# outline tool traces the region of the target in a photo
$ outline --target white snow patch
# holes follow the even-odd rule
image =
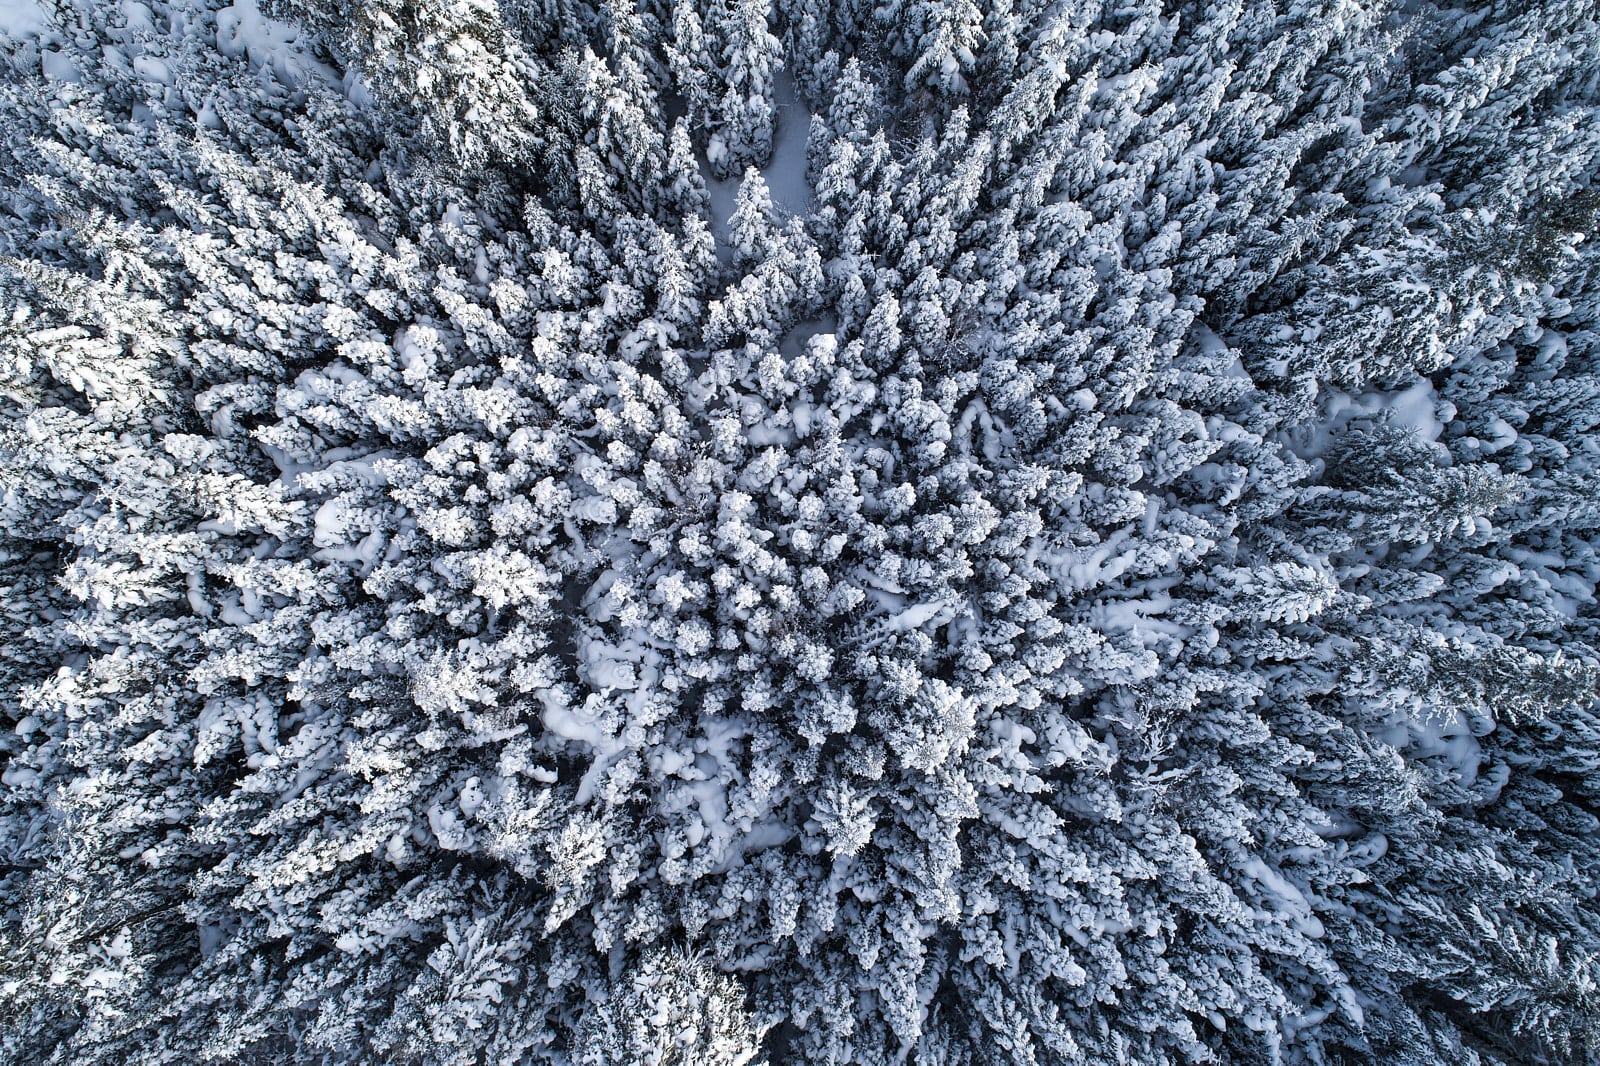
[[[811,207],[811,189],[806,179],[806,153],[811,117],[799,98],[792,78],[786,70],[776,76],[774,88],[774,102],[777,122],[771,159],[761,171],[774,205],[782,211],[801,216],[809,215]]]
[[[48,28],[49,22],[42,7],[34,0],[0,0],[0,35],[19,40],[28,36],[36,35]]]
[[[343,86],[343,81],[333,69],[312,59],[301,42],[299,27],[266,16],[260,11],[258,0],[237,0],[216,12],[216,35],[219,50],[231,58],[245,57],[253,67],[268,67],[286,85],[300,85],[312,74],[331,84]]]
[[[1243,863],[1243,872],[1260,885],[1264,894],[1277,904],[1278,910],[1297,930],[1307,937],[1321,938],[1325,931],[1305,895],[1279,872],[1257,858],[1250,858]]]
[[[1321,419],[1313,424],[1295,429],[1287,436],[1291,449],[1303,459],[1320,458],[1353,420],[1383,421],[1390,425],[1409,429],[1429,443],[1437,441],[1443,428],[1438,416],[1439,399],[1431,381],[1425,378],[1400,391],[1374,390],[1355,395],[1328,388]]]
[[[359,108],[364,108],[373,106],[375,102],[368,80],[359,69],[351,68],[345,74],[341,82],[345,94],[352,104]]]
[[[700,163],[711,206],[711,228],[717,256],[722,261],[731,261],[730,236],[730,221],[735,208],[740,179],[735,177],[720,181],[714,179],[708,165],[702,157]]]
[[[614,502],[611,498],[603,496],[586,496],[574,500],[571,506],[571,511],[575,517],[592,523],[609,526],[617,521],[618,513]]]
[[[697,762],[710,765],[700,767],[706,776],[685,786],[696,806],[700,819],[699,826],[691,825],[688,834],[688,842],[691,847],[698,847],[708,835],[715,841],[726,840],[730,835],[730,828],[727,822],[728,800],[725,786],[719,779],[720,767],[715,761],[702,755]]]
[[[1390,423],[1411,429],[1426,441],[1432,442],[1437,441],[1443,428],[1436,415],[1437,395],[1431,382],[1426,379],[1421,379],[1410,387],[1398,393],[1371,394],[1379,397],[1383,407],[1388,413]]]
[[[781,354],[791,360],[801,358],[812,339],[820,335],[833,334],[837,328],[837,320],[835,316],[826,314],[816,318],[803,320],[795,324],[780,341],[779,348]],[[836,346],[835,340],[830,346]]]
[[[1204,357],[1219,361],[1228,360],[1224,375],[1249,380],[1249,375],[1243,366],[1237,350],[1230,348],[1218,334],[1203,322],[1197,321],[1192,324],[1192,334]]]
[[[908,632],[922,627],[930,622],[936,622],[935,630],[954,618],[956,611],[955,605],[944,602],[933,603],[920,603],[903,610],[889,618],[886,623],[889,630],[897,632]]]
[[[810,213],[811,190],[806,178],[806,153],[811,117],[798,96],[791,75],[782,71],[775,79],[773,103],[777,115],[771,159],[760,171],[774,206],[780,213],[804,216]],[[730,224],[742,178],[740,174],[720,181],[714,178],[704,154],[699,153],[699,163],[711,204],[711,227],[719,259],[726,261],[732,256],[729,250]]]
[[[616,645],[596,638],[582,638],[578,643],[579,673],[584,682],[592,688],[603,691],[631,691],[652,686],[658,678],[659,653],[647,648],[630,639]]]
[[[554,699],[546,698],[542,721],[546,730],[565,739],[587,744],[600,754],[608,754],[618,747],[618,740],[605,731],[598,720],[598,715],[591,702],[576,709]]]
[[[1103,601],[1095,604],[1090,611],[1091,623],[1097,631],[1103,633],[1130,632],[1141,636],[1147,634],[1186,637],[1192,634],[1193,628],[1156,617],[1170,609],[1173,597],[1164,592],[1157,592],[1145,598]]]
[[[1120,531],[1099,545],[1085,549],[1062,549],[1042,553],[1041,560],[1064,592],[1081,592],[1113,581],[1132,565],[1138,555],[1135,550],[1114,554],[1128,539],[1126,532]]]
[[[174,79],[170,69],[164,61],[157,57],[147,55],[134,58],[132,65],[133,71],[144,80],[163,85],[171,85]]]
[[[1418,716],[1408,723],[1414,757],[1439,757],[1451,770],[1461,786],[1470,788],[1477,782],[1484,755],[1467,719],[1459,710],[1448,715],[1436,714]]]
[[[46,49],[41,54],[41,61],[43,72],[48,80],[66,83],[78,83],[81,79],[81,73],[74,62],[60,51]]]
[[[579,707],[573,707],[554,693],[539,693],[545,708],[540,718],[548,734],[588,746],[594,753],[593,761],[579,782],[574,798],[574,803],[585,804],[592,798],[604,774],[624,748],[623,741],[606,730],[603,724],[600,698],[593,694]]]

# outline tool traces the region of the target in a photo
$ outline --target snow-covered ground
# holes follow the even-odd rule
[[[810,115],[799,98],[791,75],[784,71],[777,75],[774,84],[775,127],[771,159],[760,170],[774,205],[781,212],[801,216],[808,214],[811,208],[811,190],[806,178],[806,148],[810,125]],[[729,228],[742,178],[737,175],[724,180],[715,179],[702,153],[700,161],[711,203],[712,231],[717,243],[719,257],[726,255]]]
[[[45,13],[36,0],[0,0],[0,35],[18,38],[38,33],[47,27],[48,23]]]

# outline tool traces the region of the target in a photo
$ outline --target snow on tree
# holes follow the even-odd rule
[[[11,1060],[70,1063],[1565,1063],[1597,1055],[1600,479],[1600,294],[1592,259],[1600,23],[1590,6],[1217,2],[1107,6],[391,0],[370,4],[51,0],[0,21],[0,723],[0,1049]]]

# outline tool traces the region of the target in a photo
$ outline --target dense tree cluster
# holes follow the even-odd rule
[[[1600,219],[1600,11],[1592,0],[991,0],[281,0],[26,0],[0,20],[0,1057],[21,1063],[813,1064],[1544,1064],[1600,1058],[1600,261],[1588,236]]]

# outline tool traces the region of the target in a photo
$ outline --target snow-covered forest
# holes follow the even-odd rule
[[[0,0],[0,1062],[68,1065],[1041,1066],[1580,1064],[1600,1054],[1600,239],[1600,0],[260,0]]]

